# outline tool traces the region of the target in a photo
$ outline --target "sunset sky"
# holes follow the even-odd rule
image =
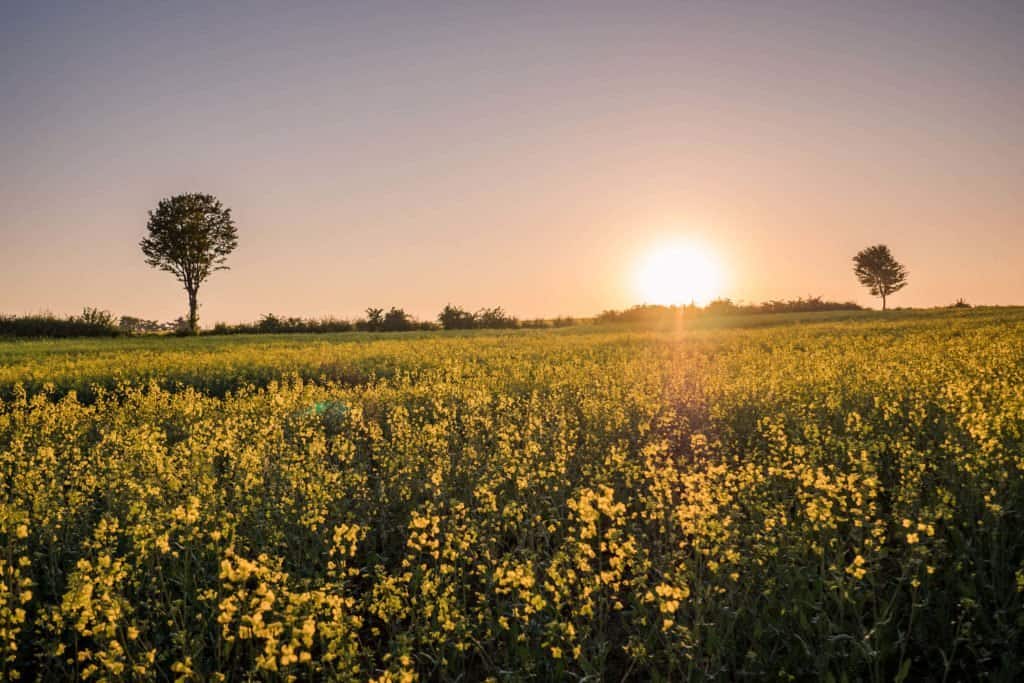
[[[242,3],[3,3],[0,14],[0,313],[76,313],[85,305],[164,321],[185,314],[185,294],[170,275],[146,267],[139,247],[149,211],[163,197],[184,192],[212,192],[233,210],[241,241],[227,272],[216,273],[200,292],[201,322],[253,320],[262,314],[357,316],[368,306],[400,306],[431,319],[447,301],[473,309],[496,304],[519,316],[588,315],[641,302],[636,270],[666,245],[696,244],[720,263],[718,294],[747,302],[811,295],[877,305],[853,277],[850,258],[863,246],[884,242],[910,270],[910,286],[889,301],[893,306],[1024,303],[1024,7],[1020,2],[678,2]]]

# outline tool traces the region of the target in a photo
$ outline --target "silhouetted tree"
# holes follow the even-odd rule
[[[371,308],[366,308],[366,328],[370,331],[379,331],[382,329],[384,318],[384,310],[381,308]]]
[[[706,313],[714,315],[728,315],[740,312],[740,307],[735,304],[730,298],[718,298],[708,303],[704,310]]]
[[[200,286],[212,272],[229,268],[224,264],[227,256],[237,247],[237,232],[229,211],[214,196],[205,194],[184,194],[161,200],[154,211],[150,211],[146,237],[141,241],[140,246],[150,266],[172,273],[183,285],[187,293],[189,306],[188,331],[192,334],[198,334],[197,297]]]
[[[519,323],[517,319],[507,314],[499,305],[498,307],[480,309],[474,316],[476,327],[490,329],[514,328]]]
[[[857,253],[853,258],[855,275],[860,283],[867,288],[873,296],[880,296],[882,300],[882,311],[886,310],[886,301],[887,297],[907,286],[907,278],[909,274],[905,267],[894,259],[888,247],[880,244],[868,247]]]
[[[459,307],[447,304],[438,316],[438,320],[445,330],[458,329],[469,329],[474,327],[474,316],[470,313]]]
[[[115,325],[115,316],[109,311],[100,309],[93,307],[85,307],[79,319],[82,322],[87,325],[91,325],[108,328],[113,328]]]
[[[268,313],[262,315],[256,324],[257,330],[264,332],[275,332],[280,330],[285,326],[285,320],[272,313]]]
[[[118,327],[121,332],[128,334],[141,334],[154,333],[159,331],[160,327],[159,323],[153,320],[149,320],[133,316],[121,316]]]
[[[384,316],[380,329],[383,331],[408,331],[414,329],[415,324],[411,317],[401,308],[392,307]]]

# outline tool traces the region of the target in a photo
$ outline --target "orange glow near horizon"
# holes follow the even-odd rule
[[[675,241],[651,247],[637,264],[635,271],[635,291],[642,301],[649,304],[678,305],[693,303],[704,305],[722,295],[723,279],[723,270],[717,255],[705,245],[689,241]]]

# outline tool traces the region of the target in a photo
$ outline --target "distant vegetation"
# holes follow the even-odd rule
[[[171,333],[186,334],[188,329],[188,322],[184,317],[173,321],[163,322],[132,316],[123,316],[119,318],[109,311],[87,306],[80,315],[58,316],[51,313],[44,313],[20,316],[0,314],[0,337],[52,338],[99,337],[113,337],[129,335]]]
[[[437,322],[417,319],[401,308],[367,308],[363,317],[353,320],[335,317],[307,318],[266,313],[255,322],[234,324],[219,322],[204,334],[223,335],[273,333],[401,332],[470,329],[529,329],[567,327],[579,323],[580,319],[565,316],[548,319],[521,320],[506,313],[501,307],[484,308],[472,314],[449,305],[438,315]],[[0,315],[0,336],[36,338],[55,338],[163,334],[191,335],[191,321],[182,317],[173,321],[161,322],[134,316],[117,317],[108,311],[86,307],[82,315],[62,317],[49,314],[22,316]]]
[[[280,316],[273,314],[264,314],[258,322],[233,325],[218,323],[210,333],[215,334],[300,333],[329,333],[359,331],[368,332],[392,332],[450,330],[537,328],[563,327],[575,324],[580,321],[570,317],[560,317],[552,319],[521,320],[506,313],[502,307],[482,308],[474,314],[449,304],[438,315],[437,322],[417,319],[398,306],[387,310],[375,307],[367,308],[364,316],[353,321],[341,318],[329,317],[320,319]]]
[[[352,321],[343,318],[329,317],[319,319],[309,318],[280,316],[268,313],[263,315],[257,322],[233,325],[218,323],[210,333],[215,334],[298,333],[333,333],[359,331],[382,332],[408,331],[438,328],[432,322],[419,322],[401,308],[393,307],[389,311],[379,308],[367,308],[365,317]]]
[[[658,326],[683,320],[711,316],[722,316],[777,313],[797,313],[823,311],[849,311],[864,310],[861,306],[853,302],[842,302],[828,301],[818,296],[811,296],[806,299],[802,298],[787,300],[772,300],[756,304],[738,304],[729,299],[717,299],[702,307],[694,305],[670,306],[643,304],[621,311],[607,310],[596,317],[595,321],[599,323],[621,323]]]
[[[112,314],[93,308],[85,308],[80,316],[59,317],[46,313],[26,316],[0,315],[0,336],[29,337],[52,337],[56,338],[73,337],[93,337],[116,336],[121,333]]]
[[[149,320],[132,316],[122,316],[118,324],[119,331],[125,334],[146,334],[157,333],[165,329],[170,325],[173,330],[174,323],[167,323],[161,324],[154,320]]]
[[[504,328],[513,328],[518,326],[519,322],[515,317],[509,315],[500,307],[486,308],[474,313],[470,313],[459,307],[447,304],[438,316],[438,320],[444,329]]]
[[[522,320],[508,314],[501,307],[483,308],[474,313],[468,312],[460,307],[447,304],[438,316],[438,321],[442,328],[447,330],[466,329],[505,329],[528,328],[567,327],[580,323],[578,319],[566,316],[562,316],[551,319],[544,319]]]
[[[310,319],[298,317],[287,317],[270,314],[265,314],[257,322],[232,325],[222,322],[217,323],[209,334],[245,334],[268,333],[329,333],[354,331],[354,324],[347,320],[329,317],[321,319]]]
[[[451,304],[445,306],[434,321],[417,319],[400,307],[366,309],[364,316],[353,320],[337,317],[307,318],[266,313],[255,322],[234,324],[219,322],[203,334],[212,335],[315,333],[436,331],[441,330],[534,329],[561,328],[585,323],[634,325],[644,327],[662,328],[690,321],[760,314],[786,314],[834,311],[858,311],[866,309],[853,302],[828,301],[818,295],[788,300],[771,300],[756,304],[740,304],[728,299],[718,299],[703,307],[694,305],[670,306],[644,304],[621,310],[607,310],[592,318],[557,317],[548,319],[519,319],[498,306],[471,312]],[[116,317],[108,311],[86,307],[81,315],[62,317],[46,314],[24,316],[0,315],[0,336],[34,338],[105,337],[163,334],[189,335],[190,322],[184,317],[164,322],[133,316]],[[971,308],[970,304],[960,299],[949,308]]]

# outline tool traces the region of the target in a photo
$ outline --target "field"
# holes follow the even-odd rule
[[[1024,666],[1024,308],[761,317],[723,323],[721,328],[647,331],[588,326],[554,331],[0,342],[0,677],[27,680],[731,680],[745,678],[852,680],[1020,680]]]

